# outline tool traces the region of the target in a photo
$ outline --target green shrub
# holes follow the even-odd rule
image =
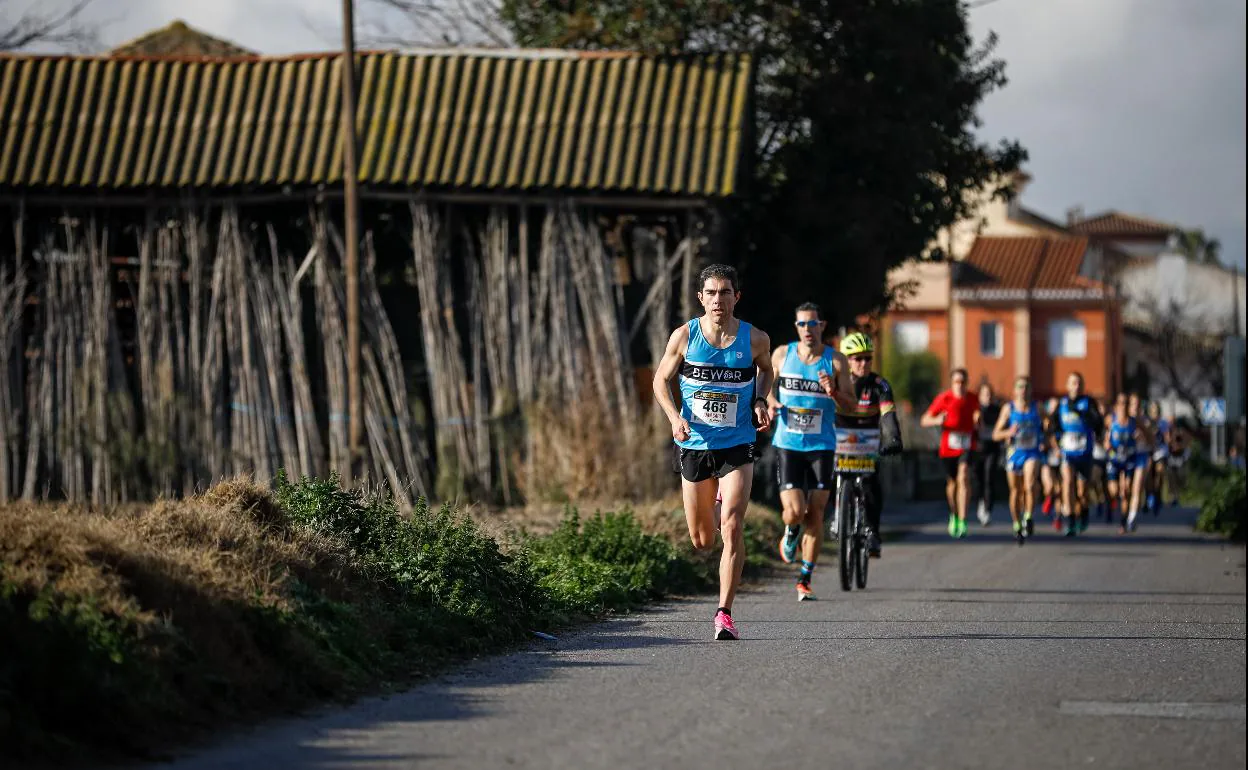
[[[888,344],[885,349],[881,372],[891,385],[898,400],[916,405],[925,405],[931,402],[941,390],[945,377],[940,359],[933,353],[926,351],[908,353],[902,351],[897,344]]]
[[[364,572],[395,590],[399,613],[416,626],[425,641],[453,643],[469,649],[481,647],[487,642],[520,639],[546,602],[525,559],[502,553],[497,542],[483,533],[470,518],[455,514],[448,505],[433,511],[422,501],[408,518],[400,515],[391,497],[341,489],[336,475],[325,480],[305,479],[293,484],[280,472],[275,482],[275,497],[293,523],[341,540]]]
[[[1248,534],[1248,500],[1246,496],[1245,472],[1240,471],[1228,474],[1215,484],[1205,498],[1196,526],[1199,531],[1217,533],[1241,543]]]
[[[706,586],[705,576],[667,539],[645,532],[630,511],[599,513],[583,521],[574,509],[569,509],[557,529],[545,537],[529,539],[528,547],[542,587],[550,592],[551,608],[558,613],[591,613],[632,607],[670,593],[698,590]]]

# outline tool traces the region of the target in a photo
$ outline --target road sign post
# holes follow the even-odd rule
[[[1226,418],[1231,424],[1236,424],[1245,417],[1245,338],[1238,336],[1227,336],[1224,342],[1224,393],[1226,397]]]
[[[1211,459],[1218,464],[1223,464],[1225,457],[1225,427],[1227,416],[1226,399],[1218,398],[1206,398],[1201,400],[1201,422],[1211,427]]]

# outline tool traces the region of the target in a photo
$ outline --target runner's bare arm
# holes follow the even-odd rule
[[[920,425],[925,428],[940,427],[944,426],[945,414],[943,408],[944,404],[943,399],[938,398],[920,418]],[[938,407],[941,410],[937,411]]]
[[[755,388],[755,393],[761,393],[770,394],[775,380],[775,372],[772,361],[772,356],[769,336],[764,332],[751,326],[751,351],[753,355],[753,362],[757,369]],[[758,430],[762,431],[769,430],[771,423],[771,417],[766,405],[757,405],[757,397],[752,407],[758,422]]]
[[[671,424],[674,438],[682,441],[689,438],[689,424],[682,418],[671,393],[671,383],[677,375],[683,362],[688,340],[688,327],[682,325],[671,334],[663,356],[655,370],[652,386],[655,399]]]
[[[781,406],[778,396],[779,378],[777,376],[773,378],[773,386],[767,390],[767,397],[770,415],[773,421],[774,421]],[[771,356],[771,362],[774,374],[782,369],[784,359],[787,352],[787,345],[783,345],[774,350]]]
[[[1006,428],[1013,407],[1011,403],[1007,403],[1003,407],[1000,413],[996,424],[992,433],[992,439],[998,442],[1005,441],[1013,436],[1014,430]]]

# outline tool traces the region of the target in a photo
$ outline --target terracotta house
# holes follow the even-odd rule
[[[928,351],[939,357],[946,371],[958,365],[967,368],[973,387],[986,380],[1001,396],[1008,393],[1017,374],[1031,374],[1037,397],[1060,394],[1071,371],[1083,373],[1089,393],[1104,397],[1122,386],[1122,314],[1120,301],[1110,282],[1104,280],[1107,247],[1020,206],[1016,196],[1012,202],[984,199],[981,220],[946,233],[945,251],[952,259],[940,262],[913,262],[896,269],[889,278],[898,298],[879,322],[883,344],[898,344],[905,352]]]

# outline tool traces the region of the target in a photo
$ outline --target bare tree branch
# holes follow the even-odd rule
[[[1186,311],[1179,302],[1172,300],[1166,305],[1153,297],[1139,304],[1147,318],[1147,337],[1154,347],[1153,361],[1163,376],[1162,385],[1176,394],[1198,414],[1200,409],[1201,395],[1198,391],[1203,384],[1211,387],[1213,392],[1220,392],[1223,375],[1221,342],[1226,330],[1201,322]]]
[[[37,44],[49,45],[84,52],[98,47],[99,42],[96,30],[83,26],[79,17],[94,0],[76,0],[63,10],[57,11],[38,9],[41,4],[34,2],[27,3],[25,8],[16,12],[16,17],[11,16],[16,3],[12,0],[0,0],[0,51],[18,51]]]
[[[499,8],[497,0],[364,0],[364,4],[375,8],[378,12],[373,15],[364,14],[362,37],[371,44],[394,45],[484,45],[502,47],[512,44],[509,33],[499,20]],[[407,19],[410,32],[397,31],[386,20],[397,15]]]

